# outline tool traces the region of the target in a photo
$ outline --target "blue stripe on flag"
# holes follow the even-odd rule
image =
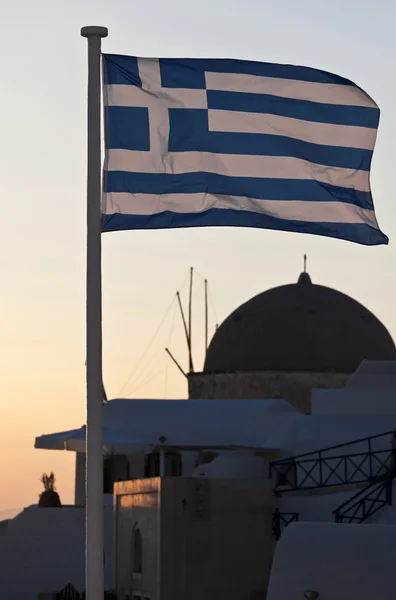
[[[150,151],[149,118],[148,108],[144,107],[130,107],[112,106],[105,109],[106,147],[110,149],[120,149]]]
[[[160,58],[160,65],[162,86],[172,88],[205,89],[205,72],[222,73],[239,73],[251,75],[311,82],[336,84],[357,87],[353,82],[337,75],[309,67],[231,59],[198,59]],[[110,84],[121,83],[135,85],[141,85],[134,82],[128,74],[129,71],[137,75],[137,58],[122,55],[104,54],[105,63],[109,65],[107,76],[105,83]]]
[[[313,180],[279,179],[244,177],[233,177],[203,172],[176,174],[158,174],[117,171],[107,171],[104,188],[104,192],[121,192],[135,194],[189,194],[205,192],[216,195],[230,195],[254,198],[265,200],[295,200],[333,202],[345,202],[366,209],[373,210],[372,193],[359,191],[349,188],[341,188]]]
[[[374,129],[378,127],[380,111],[376,108],[329,104],[291,98],[279,97],[273,95],[207,90],[208,108],[215,109],[271,114],[314,122],[366,127]]]
[[[366,245],[386,244],[389,240],[382,232],[364,224],[319,223],[295,221],[276,218],[261,214],[251,212],[226,209],[211,209],[200,213],[175,213],[167,211],[153,215],[124,215],[120,214],[108,215],[104,217],[103,230],[105,232],[124,230],[198,227],[209,226],[238,226],[279,230],[290,232],[307,233],[347,240]]]
[[[275,135],[263,134],[219,132],[208,131],[208,112],[203,109],[169,109],[170,123],[169,152],[196,151],[202,151],[223,154],[254,155],[269,156],[286,156],[300,158],[317,164],[361,170],[370,170],[372,152],[364,149],[327,146],[306,142],[298,139]]]

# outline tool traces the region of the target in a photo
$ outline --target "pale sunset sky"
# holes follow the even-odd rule
[[[193,338],[196,368],[203,366],[203,278],[208,277],[213,306],[210,313],[211,329],[241,303],[267,288],[296,281],[303,264],[303,254],[308,253],[308,269],[314,282],[334,287],[352,296],[373,311],[396,338],[396,208],[394,195],[396,120],[395,99],[396,3],[391,0],[199,0],[66,0],[21,0],[2,5],[1,57],[1,197],[3,226],[0,238],[1,284],[0,345],[0,511],[36,503],[41,486],[39,479],[43,471],[54,470],[62,503],[73,503],[74,453],[34,450],[34,438],[38,435],[79,427],[85,422],[85,275],[86,147],[86,41],[79,36],[83,25],[106,25],[110,34],[103,44],[104,52],[149,56],[227,57],[306,65],[334,72],[355,81],[378,102],[382,115],[372,172],[372,189],[380,228],[390,237],[390,246],[368,248],[337,240],[262,230],[209,229],[111,233],[103,236],[103,295],[104,379],[108,397],[186,398],[186,381],[164,355],[167,344],[184,366],[188,365],[180,318],[171,302],[187,277],[190,266],[196,267]],[[142,359],[142,355],[166,314],[162,327]]]

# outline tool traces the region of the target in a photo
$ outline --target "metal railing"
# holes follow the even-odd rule
[[[392,504],[393,480],[393,476],[389,476],[373,482],[355,494],[333,511],[336,523],[362,523],[370,517],[386,506]]]
[[[280,540],[279,539],[284,528],[288,525],[293,522],[299,522],[299,512],[289,512],[291,513],[282,512],[278,509],[275,510],[272,517],[272,534],[275,540]]]
[[[56,594],[56,599],[59,600],[80,600],[81,596],[79,592],[75,589],[71,583],[68,583],[62,590]]]
[[[85,600],[86,596],[85,591],[79,592],[74,588],[72,584],[68,583],[60,592],[54,593],[53,597],[57,600]],[[114,591],[105,590],[104,595],[104,600],[117,600],[117,597]]]
[[[303,489],[310,489],[352,484],[364,483],[375,480],[382,476],[386,475],[396,462],[396,450],[390,449],[375,449],[376,443],[380,442],[384,443],[386,438],[391,438],[393,430],[381,434],[359,439],[353,441],[275,461],[270,463],[270,477],[273,482],[273,490],[278,493]],[[357,452],[337,453],[336,450],[350,448],[357,445],[364,447]]]

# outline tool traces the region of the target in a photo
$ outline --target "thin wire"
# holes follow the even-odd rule
[[[120,397],[123,392],[130,383],[136,374],[143,361],[156,338],[171,310],[173,304],[176,300],[176,296],[175,296],[169,306],[165,314],[158,327],[146,348],[142,354],[139,360],[136,364],[134,368],[131,372],[118,393],[117,396]],[[180,288],[180,292],[184,288],[189,280],[189,272],[185,278]],[[137,379],[142,376],[140,373],[137,377]],[[146,365],[143,370],[148,367]],[[151,364],[151,361],[148,362]]]
[[[189,281],[190,277],[190,271],[188,271],[188,273],[181,286],[180,286],[178,291],[181,293],[184,288]]]
[[[204,286],[204,282],[203,280],[195,290],[192,296],[192,299],[195,300],[201,291],[203,286]],[[181,299],[182,297],[180,293]]]
[[[174,296],[165,314],[146,348],[141,357],[128,377],[124,384],[121,388],[117,396],[120,397],[122,393],[129,384],[132,378],[136,373],[143,361],[153,343],[162,327],[171,310],[173,305],[176,301],[176,296]]]
[[[163,354],[160,349],[155,355],[154,359],[152,362],[151,367],[139,380],[135,380],[134,385],[132,386],[130,394],[132,395],[135,391],[137,389],[144,385],[147,381],[151,379],[152,375],[158,371],[158,365],[162,363],[161,358],[163,358]]]
[[[201,292],[202,288],[204,285],[204,281],[202,281],[196,290],[193,295],[193,299],[197,299],[196,298],[199,294]]]
[[[157,362],[151,366],[153,367],[151,369],[148,373],[147,372],[145,377],[135,384],[131,390],[130,395],[132,398],[138,388],[139,389],[144,386],[149,382],[151,381],[154,376],[155,375],[163,371],[163,367],[158,367],[159,361],[155,361]]]
[[[165,367],[165,371],[164,390],[164,399],[167,399],[168,378],[169,368],[169,364],[168,360],[166,360]]]
[[[215,318],[216,324],[216,326],[219,322],[218,321],[218,317],[217,312],[215,308],[213,298],[208,284],[208,293],[209,301],[211,305],[212,310]]]
[[[162,369],[158,370],[153,376],[143,381],[137,386],[134,388],[133,392],[135,392],[139,389],[144,385],[147,385],[153,381],[161,375],[162,371]]]
[[[141,380],[148,376],[147,374],[152,372],[156,364],[161,353],[161,350],[157,350],[151,357],[141,370],[137,374],[136,376],[132,378],[129,384],[130,389],[137,385],[140,385]]]
[[[204,282],[207,279],[202,273],[194,268],[194,273],[196,273]]]

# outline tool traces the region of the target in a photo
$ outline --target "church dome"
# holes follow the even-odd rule
[[[274,288],[257,295],[234,311],[218,329],[208,349],[204,370],[208,373],[221,373],[263,371],[293,371],[353,373],[363,360],[396,360],[396,351],[394,343],[387,329],[370,311],[350,297],[334,289],[313,284],[305,271],[300,276],[298,283]]]

